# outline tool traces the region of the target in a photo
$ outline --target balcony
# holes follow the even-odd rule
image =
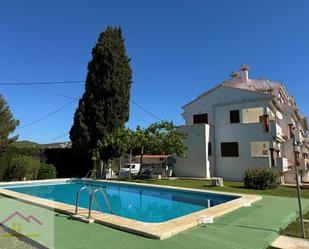
[[[276,169],[280,172],[285,172],[289,170],[288,167],[288,160],[287,158],[279,157],[277,158],[276,159]]]
[[[270,125],[270,130],[271,134],[274,138],[279,140],[284,141],[286,140],[284,134],[283,134],[281,126],[274,122],[271,122]]]

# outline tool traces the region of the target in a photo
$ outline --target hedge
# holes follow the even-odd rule
[[[89,170],[93,167],[91,157],[81,154],[77,154],[73,152],[71,148],[46,148],[48,149],[40,148],[19,148],[10,146],[7,151],[7,152],[0,154],[0,180],[10,179],[10,177],[7,173],[13,158],[19,156],[29,156],[37,158],[41,162],[54,165],[56,169],[58,179],[59,178],[84,177]]]
[[[279,173],[269,168],[256,168],[254,169],[248,169],[245,171],[244,180],[244,184],[246,188],[253,189],[265,190],[266,189],[272,189],[277,188],[277,187],[279,183]]]

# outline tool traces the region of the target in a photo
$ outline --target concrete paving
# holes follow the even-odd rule
[[[308,249],[309,247],[309,242],[308,240],[291,237],[285,236],[279,236],[272,244],[273,247],[283,249]]]

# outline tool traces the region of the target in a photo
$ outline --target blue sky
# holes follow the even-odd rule
[[[108,25],[118,25],[122,27],[128,54],[132,59],[133,76],[132,95],[133,100],[162,119],[172,120],[177,124],[183,124],[181,107],[201,93],[228,78],[231,72],[238,69],[241,64],[249,64],[250,68],[249,78],[263,77],[284,83],[290,95],[294,95],[301,112],[308,116],[309,64],[309,1],[277,0],[197,0],[187,1],[177,0],[103,1],[33,0],[23,1],[11,0],[0,2],[0,28],[1,32],[0,47],[0,82],[17,83],[4,75],[26,82],[49,81],[84,80],[87,72],[86,67],[99,34]],[[26,125],[54,111],[71,100],[29,86],[0,86],[0,94],[4,95],[15,117],[21,121],[21,126]],[[21,140],[30,140],[43,143],[69,140],[67,136],[58,137],[70,131],[77,102],[73,102],[62,110],[39,122],[17,130]],[[137,124],[145,127],[157,120],[132,104],[129,126],[135,128]],[[66,85],[44,86],[47,90],[78,98],[84,91],[83,85]]]

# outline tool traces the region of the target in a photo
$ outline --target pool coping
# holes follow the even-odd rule
[[[151,238],[160,240],[168,238],[178,233],[198,225],[202,223],[202,219],[209,217],[216,218],[230,212],[253,203],[262,199],[262,196],[256,195],[225,192],[204,190],[178,187],[139,183],[115,181],[111,180],[96,180],[93,182],[102,182],[138,186],[166,189],[182,190],[203,193],[211,193],[223,195],[228,195],[239,196],[239,198],[196,212],[167,221],[158,223],[152,223],[139,221],[115,215],[93,211],[92,212],[92,218],[95,222],[114,228],[135,234]],[[19,200],[29,204],[35,205],[69,215],[73,215],[75,212],[75,206],[28,195],[5,189],[0,189],[0,195]],[[80,178],[63,178],[61,179],[40,180],[17,182],[6,182],[0,183],[0,188],[2,185],[27,184],[32,183],[61,182],[71,180],[80,180]],[[79,213],[81,220],[85,219],[88,213],[88,209],[84,208],[79,208]]]

